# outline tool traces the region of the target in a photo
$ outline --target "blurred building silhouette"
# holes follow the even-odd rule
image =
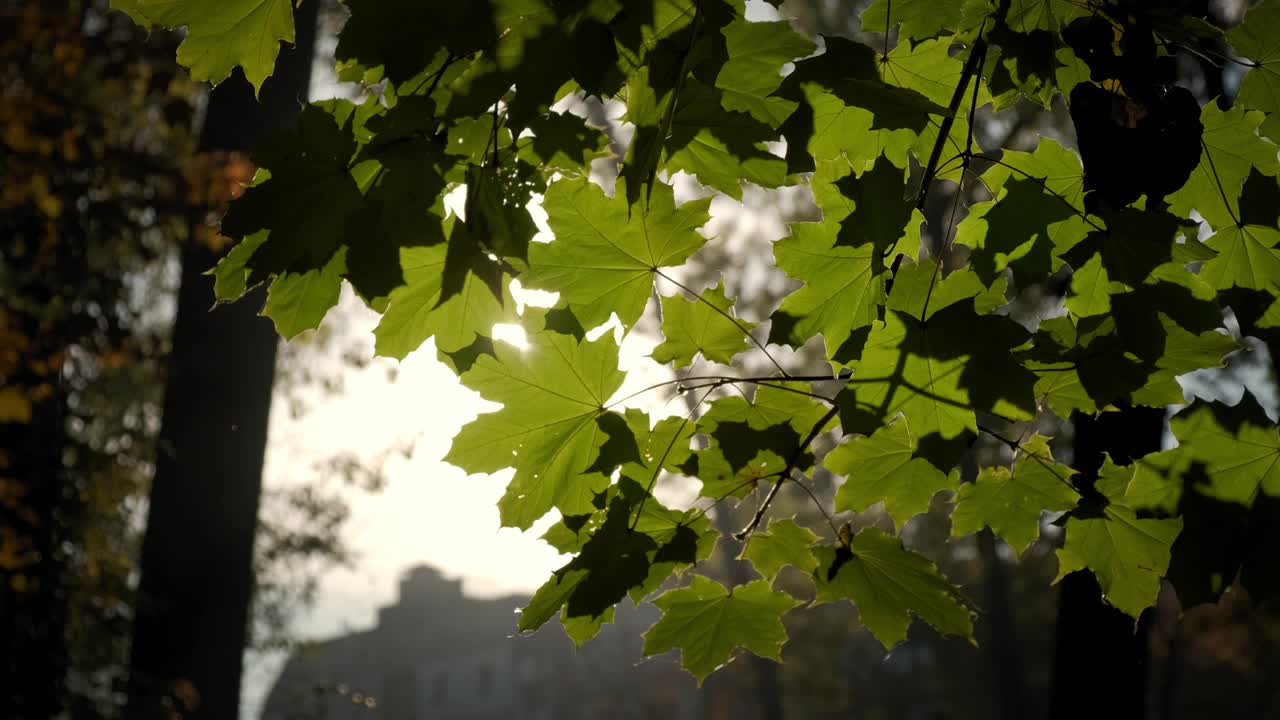
[[[707,709],[692,677],[680,669],[673,656],[641,660],[641,634],[657,617],[657,609],[646,604],[634,609],[627,601],[618,606],[614,624],[606,625],[601,634],[577,651],[555,621],[528,638],[515,635],[515,610],[529,601],[521,595],[482,600],[465,596],[459,580],[447,579],[432,567],[420,566],[410,569],[401,581],[399,602],[380,610],[376,628],[301,647],[288,661],[266,700],[262,720],[381,718],[389,720],[548,720],[657,718],[676,720],[707,717]]]

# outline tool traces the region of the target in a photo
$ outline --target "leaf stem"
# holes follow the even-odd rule
[[[953,234],[955,214],[958,208],[959,201],[963,193],[963,183],[964,177],[962,173],[961,180],[954,194],[947,222],[947,231],[935,260],[935,267],[921,312],[919,320],[922,325],[926,322],[928,308],[933,292],[941,273],[941,269],[949,242]],[[966,156],[961,169],[967,169],[969,156]]]
[[[759,478],[751,478],[739,483],[729,490],[717,497],[712,499],[712,502],[703,508],[699,508],[691,518],[686,522],[690,523],[700,518],[720,503],[729,498],[742,489],[779,475],[780,473],[774,472]]]
[[[889,37],[891,26],[891,11],[892,9],[891,0],[886,0],[886,15],[882,56],[882,60],[887,61],[887,57],[889,53]]]
[[[742,383],[760,384],[767,383],[823,382],[838,382],[849,381],[853,374],[847,371],[843,371],[837,375],[790,375],[785,377],[771,376],[759,376],[740,378],[718,375],[690,376],[655,383],[605,405],[606,410],[650,391],[671,385],[678,385],[686,382],[725,381],[721,384]],[[692,389],[700,389],[699,385]]]
[[[799,487],[808,495],[820,512],[832,530],[835,537],[839,539],[839,530],[835,524],[832,516],[818,498],[812,489],[805,484],[793,479],[793,481]],[[798,470],[794,470],[795,473],[808,480],[804,473]]]
[[[821,433],[823,428],[838,412],[838,407],[833,406],[819,419],[789,458],[783,469],[779,474],[779,478],[749,523],[739,532],[734,534],[734,538],[740,542],[745,541],[757,527],[775,498],[783,483],[790,478],[790,473],[796,466],[810,443]]]
[[[681,386],[680,391],[695,390],[709,387],[713,389],[728,385],[736,385],[740,383],[747,382],[763,387],[768,387],[820,400],[829,404],[833,404],[834,400],[822,395],[782,385],[776,385],[770,382],[762,380],[746,380],[735,378],[723,378],[696,385]]]
[[[1237,227],[1243,227],[1243,223],[1237,213],[1233,210],[1218,173],[1209,148],[1202,138],[1201,143],[1204,154],[1209,163],[1210,169],[1213,175],[1215,183],[1223,200],[1228,213],[1235,223]]]
[[[680,434],[691,419],[693,415],[712,391],[708,390],[690,410],[684,417],[679,427],[672,437],[663,453],[661,458],[655,465],[652,476],[644,494],[641,498],[628,531],[634,531],[638,524],[647,498],[651,495],[661,471],[663,465]]]
[[[977,38],[972,47],[948,107],[948,115],[943,119],[923,176],[922,184],[917,196],[916,209],[923,210],[935,176],[943,148],[948,138],[968,86],[968,84],[986,53],[986,41],[983,34],[987,20],[984,19]]]

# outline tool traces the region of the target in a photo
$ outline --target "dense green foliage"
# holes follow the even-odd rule
[[[849,600],[886,647],[904,639],[913,616],[948,634],[971,637],[975,608],[934,564],[880,528],[852,532],[813,498],[829,522],[809,529],[769,513],[781,485],[808,486],[819,469],[846,478],[833,497],[836,514],[882,504],[899,530],[942,492],[953,493],[956,536],[990,528],[1020,553],[1038,537],[1046,510],[1065,533],[1059,576],[1083,568],[1096,574],[1108,602],[1135,617],[1152,604],[1165,576],[1188,603],[1214,598],[1236,578],[1261,601],[1277,591],[1275,572],[1245,544],[1212,544],[1213,525],[1189,521],[1209,501],[1251,507],[1261,495],[1280,495],[1280,433],[1250,396],[1235,406],[1196,401],[1172,420],[1178,447],[1093,473],[1076,473],[1063,449],[1035,432],[1037,419],[1184,403],[1177,376],[1220,365],[1251,335],[1269,342],[1279,322],[1280,234],[1276,221],[1280,0],[1267,0],[1228,33],[1168,2],[1042,0],[876,0],[862,16],[864,30],[885,32],[874,46],[832,36],[813,42],[783,21],[751,22],[741,0],[494,0],[460,3],[348,0],[351,16],[337,44],[340,75],[378,88],[365,102],[327,101],[308,106],[298,128],[262,148],[256,182],[228,211],[221,229],[241,243],[214,271],[221,301],[269,281],[265,311],[287,337],[318,325],[346,282],[381,315],[377,351],[401,358],[429,340],[466,385],[503,408],[480,416],[457,436],[447,460],[475,474],[515,468],[500,508],[503,524],[524,529],[555,510],[561,517],[544,538],[572,559],[538,591],[519,621],[529,631],[558,616],[576,642],[591,638],[619,601],[650,596],[676,575],[692,573],[689,583],[654,600],[665,614],[646,636],[646,652],[680,648],[686,668],[702,678],[741,648],[775,658],[786,636],[778,618],[801,604]],[[671,273],[708,243],[709,197],[679,203],[670,181],[680,171],[714,192],[741,199],[743,186],[810,186],[823,220],[796,224],[773,247],[777,267],[803,284],[773,312],[766,333],[737,317],[723,287],[689,289]],[[286,0],[223,3],[130,1],[120,6],[145,23],[189,26],[184,58],[199,77],[217,80],[237,63],[258,83],[288,28]],[[665,338],[653,358],[678,367],[763,357],[774,373],[682,376],[646,392],[691,394],[693,413],[660,419],[621,405],[617,333],[588,333],[615,317],[621,334],[657,309]],[[739,535],[763,579],[730,589],[697,574],[718,539],[705,508],[759,491],[759,511]],[[979,145],[978,121],[1020,103],[1068,106],[1080,153],[1046,137],[1031,152]],[[608,141],[561,102],[590,97],[620,102],[634,131],[615,182],[597,183],[590,166]],[[1246,69],[1235,103],[1199,101],[1175,80],[1179,54]],[[650,493],[664,472],[698,479],[704,500],[687,512],[665,507]],[[800,345],[821,341],[832,372],[801,377],[767,349]],[[962,479],[959,464],[982,435],[1007,446],[1006,462]],[[813,596],[794,599],[769,584],[788,565],[813,578]],[[554,308],[520,307],[510,288],[556,292]],[[522,326],[528,347],[493,341],[494,325]],[[541,204],[554,240],[537,243],[529,203]],[[951,197],[941,228],[924,226],[929,201]],[[961,211],[959,190],[981,185],[988,198]],[[447,210],[444,196],[465,185],[463,212]],[[1039,293],[1051,296],[1047,311],[1017,312]],[[822,458],[812,444],[822,434],[839,440]]]

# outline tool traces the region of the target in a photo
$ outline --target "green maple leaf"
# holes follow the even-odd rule
[[[609,485],[608,472],[587,470],[602,463],[599,457],[608,436],[600,422],[608,397],[620,387],[624,374],[617,369],[617,346],[609,335],[594,342],[580,342],[569,336],[545,332],[529,338],[529,346],[522,351],[498,342],[494,356],[482,355],[460,379],[487,400],[504,404],[501,410],[481,415],[463,428],[455,438],[445,460],[471,473],[490,473],[509,466],[517,469],[499,505],[503,525],[526,529],[554,507],[568,516],[593,511],[592,497]]]
[[[408,80],[430,65],[443,48],[457,56],[463,57],[489,46],[496,39],[492,3],[485,1],[459,3],[407,0],[346,0],[351,15],[339,35],[335,55],[339,61],[353,63],[369,69],[380,67],[387,78],[398,84]]]
[[[750,401],[737,395],[716,399],[697,423],[697,432],[710,438],[710,447],[695,453],[695,461],[685,474],[696,476],[702,483],[701,495],[706,497],[741,496],[751,491],[756,481],[773,476],[782,471],[788,458],[796,453],[800,442],[828,412],[823,405],[811,397],[768,386],[761,386]],[[797,467],[804,470],[812,461],[811,456],[801,450]]]
[[[766,530],[757,530],[749,538],[741,556],[749,561],[768,583],[772,583],[784,566],[792,566],[805,573],[811,573],[816,570],[818,562],[811,547],[819,537],[808,529],[799,525],[791,518],[771,520]]]
[[[995,48],[988,51],[984,66],[997,111],[1011,107],[1022,95],[1049,109],[1053,99],[1060,91],[1066,98],[1077,83],[1089,79],[1089,69],[1062,40],[1059,28],[1075,18],[1088,15],[1088,10],[1073,6],[1069,2],[1033,0],[1017,0],[1010,2],[1003,21],[988,28],[987,38]],[[973,33],[979,28],[973,27],[966,34]]]
[[[345,239],[349,223],[363,205],[363,196],[347,166],[357,147],[350,122],[342,123],[322,107],[312,105],[305,108],[295,132],[280,132],[254,155],[254,161],[261,168],[259,178],[242,196],[232,203],[222,221],[222,233],[231,237],[244,237],[265,229],[271,234],[257,249],[247,264],[259,279],[266,274],[304,271],[325,265]]]
[[[588,169],[593,158],[609,156],[608,136],[598,128],[589,125],[581,118],[570,113],[549,113],[532,118],[528,127],[532,134],[516,139],[518,156],[532,166],[539,167],[548,173],[557,172],[566,175],[583,175]]]
[[[917,262],[903,261],[895,275],[893,292],[886,305],[887,309],[896,310],[926,321],[939,311],[952,305],[977,296],[987,289],[975,273],[967,268],[962,268],[952,271],[944,277],[937,261],[930,258]]]
[[[1192,459],[1187,446],[1181,446],[1143,456],[1127,466],[1119,466],[1107,462],[1099,472],[1097,487],[1107,497],[1116,499],[1141,514],[1153,514],[1164,517],[1178,515],[1178,506],[1183,493],[1183,475],[1189,471]]]
[[[1045,190],[1040,179],[1018,178],[1003,184],[996,200],[974,204],[968,216],[957,226],[955,242],[973,248],[971,266],[984,283],[991,284],[1007,269],[1012,269],[1015,285],[1023,287],[1042,281],[1063,264],[1055,256],[1084,238],[1090,229],[1088,222],[1067,203]]]
[[[903,243],[904,235],[919,227],[918,211],[914,207],[914,196],[907,190],[905,173],[883,158],[879,158],[868,171],[856,176],[851,173],[829,181],[823,172],[816,174],[811,182],[814,187],[815,199],[822,210],[824,223],[841,223],[836,245],[855,247],[870,243],[889,262],[896,251],[914,255],[918,248],[918,244]]]
[[[536,0],[488,0],[482,3],[467,3],[463,5],[493,6],[480,23],[472,26],[492,26],[495,40],[485,45],[483,54],[474,59],[450,86],[449,114],[456,116],[474,116],[482,114],[496,102],[505,100],[508,120],[520,128],[534,116],[547,112],[566,84],[572,82],[596,94],[609,95],[616,91],[622,77],[616,66],[617,53],[607,24],[622,7],[618,0],[591,0],[569,4]],[[438,33],[451,34],[454,28],[437,17]],[[508,95],[513,85],[516,90],[514,96]]]
[[[774,243],[773,248],[777,266],[791,276],[805,279],[806,285],[785,298],[777,312],[796,319],[788,338],[796,345],[819,333],[823,334],[828,358],[833,357],[843,342],[854,329],[870,325],[877,320],[878,306],[886,301],[884,271],[876,272],[877,265],[884,267],[875,247],[870,244],[854,247],[838,245],[838,226],[826,223],[816,224],[793,224],[791,235]]]
[[[1020,555],[1039,537],[1040,515],[1042,511],[1059,512],[1070,510],[1076,505],[1079,495],[1069,480],[1076,471],[1055,461],[1048,445],[1049,438],[1036,434],[1020,445],[1012,468],[1001,466],[982,468],[976,480],[960,486],[952,519],[952,534],[957,537],[976,532],[988,526]]]
[[[775,314],[773,335],[779,340],[798,346],[817,333],[823,334],[829,359],[834,357],[852,331],[871,325],[878,317],[878,306],[884,304],[888,265],[899,251],[914,254],[919,245],[918,230],[921,218],[904,198],[906,192],[903,171],[881,159],[871,170],[857,177],[849,173],[832,181],[823,172],[814,176],[814,194],[823,212],[823,223],[792,223],[792,235],[773,244],[778,267],[806,284],[786,298]]]
[[[351,256],[345,252],[349,226],[358,218],[364,203],[361,191],[347,167],[357,147],[350,124],[341,112],[354,106],[347,104],[307,107],[295,132],[278,132],[273,143],[264,146],[253,156],[260,169],[254,184],[232,204],[222,221],[221,232],[230,237],[253,238],[224,257],[214,272],[219,300],[230,300],[267,278],[276,275],[281,287],[273,291],[275,298],[266,309],[286,338],[318,325],[328,309],[336,303],[342,275],[346,275]]]
[[[716,78],[715,85],[723,91],[722,105],[726,110],[745,112],[772,127],[778,127],[796,108],[797,102],[770,95],[782,84],[782,65],[813,53],[815,46],[812,40],[794,31],[786,21],[768,22],[751,22],[737,18],[721,30],[725,38],[728,58]]]
[[[1027,361],[1024,366],[1038,376],[1033,391],[1038,403],[1046,406],[1061,417],[1068,417],[1075,411],[1093,414],[1100,410],[1072,362],[1046,362]]]
[[[1245,181],[1254,169],[1266,175],[1276,175],[1280,169],[1276,144],[1258,135],[1256,130],[1265,117],[1263,113],[1237,106],[1225,111],[1219,109],[1215,103],[1207,103],[1202,110],[1201,121],[1204,127],[1201,161],[1182,188],[1166,198],[1173,211],[1185,217],[1193,208],[1215,229],[1224,229],[1237,224],[1240,214],[1239,200]]]
[[[953,44],[951,38],[936,38],[915,43],[900,43],[876,66],[885,83],[906,90],[917,92],[938,106],[947,108],[964,71],[964,60],[952,56],[950,50]],[[941,130],[941,119],[931,117],[928,126],[920,133],[912,147],[912,152],[921,164],[927,162]],[[968,123],[964,116],[958,116],[950,129],[950,134],[942,143],[947,154],[958,154],[965,150],[969,132]],[[993,102],[986,84],[978,77],[971,81],[977,83],[976,107],[980,107]],[[939,173],[938,177],[958,181],[960,177],[959,166]]]
[[[1236,101],[1246,108],[1257,109],[1273,115],[1280,112],[1280,40],[1280,3],[1271,0],[1251,8],[1246,14],[1242,23],[1228,31],[1227,37],[1236,53],[1254,61],[1253,67],[1243,76]]]
[[[1122,283],[1110,281],[1102,254],[1093,254],[1081,267],[1073,270],[1071,278],[1071,292],[1065,302],[1067,309],[1078,317],[1085,317],[1105,315],[1111,313],[1111,296],[1130,289]]]
[[[974,248],[972,268],[989,285],[1006,269],[1012,268],[1016,284],[1021,287],[1041,281],[1061,265],[1055,258],[1082,240],[1092,226],[1084,211],[1083,165],[1075,152],[1048,138],[1041,138],[1034,152],[1004,151],[1000,163],[989,168],[980,178],[996,198],[991,201],[974,204],[970,213],[957,227],[955,242]]]
[[[446,185],[439,166],[450,164],[425,138],[400,139],[382,152],[372,148],[361,154],[374,156],[355,165],[352,175],[370,173],[368,180],[360,183],[364,192],[364,206],[352,220],[352,226],[361,228],[358,239],[348,236],[347,277],[356,292],[379,309],[388,294],[406,282],[400,263],[400,249],[444,243],[448,236],[443,217],[445,213],[441,197]],[[415,103],[402,99],[397,108]]]
[[[1090,12],[1089,7],[1082,7],[1071,0],[1011,0],[1004,20],[1010,29],[1020,33],[1029,33],[1037,30],[1056,31],[1076,18],[1088,16]]]
[[[1207,368],[1224,367],[1224,357],[1240,347],[1230,334],[1215,329],[1197,333],[1188,330],[1164,313],[1158,313],[1159,322],[1165,335],[1163,348],[1159,357],[1156,361],[1156,366],[1176,376]]]
[[[302,272],[287,272],[279,276],[271,283],[262,313],[271,318],[278,334],[288,340],[306,330],[318,327],[329,309],[338,303],[343,276],[346,272],[346,248],[340,248],[324,266]]]
[[[836,166],[847,172],[858,174],[870,169],[878,157],[883,156],[902,169],[907,166],[909,152],[928,123],[920,120],[919,127],[880,127],[875,124],[880,116],[860,107],[849,104],[817,83],[808,83],[803,86],[802,97],[807,107],[805,115],[811,127],[801,128],[801,120],[790,120],[781,128],[787,135],[789,144],[796,141],[819,166]],[[885,92],[889,97],[888,102],[910,102],[888,93],[884,84],[864,83],[868,88]],[[917,94],[910,99],[929,102]]]
[[[870,435],[848,439],[829,453],[822,462],[829,471],[847,478],[838,489],[835,498],[835,511],[862,511],[878,502],[882,502],[899,529],[912,517],[927,510],[934,495],[938,492],[953,487],[948,477],[927,461],[914,455],[918,446],[905,418],[898,418]]]
[[[291,0],[225,0],[218,2],[199,0],[113,0],[112,7],[125,12],[141,24],[173,28],[186,27],[186,36],[177,51],[178,62],[189,69],[193,79],[217,84],[229,76],[235,66],[241,66],[246,78],[257,91],[273,70],[281,41],[294,43],[294,31]]]
[[[781,661],[781,648],[788,638],[780,617],[801,603],[783,592],[770,590],[767,582],[759,580],[729,589],[717,582],[695,574],[689,587],[668,591],[653,601],[664,614],[644,635],[644,655],[654,655],[678,648],[681,653],[681,664],[701,682],[716,669],[728,662],[734,650],[740,647],[747,649],[759,656]]]
[[[342,100],[325,101],[306,108],[295,130],[280,133],[254,155],[262,169],[254,185],[234,203],[223,220],[222,233],[247,238],[215,268],[215,291],[220,301],[234,299],[252,285],[277,275],[265,313],[273,317],[286,337],[315,326],[336,301],[342,277],[375,308],[384,308],[387,293],[405,282],[399,264],[399,247],[434,244],[445,241],[439,196],[446,186],[437,166],[441,156],[428,141],[413,136],[404,116],[432,110],[427,98],[409,98],[387,113],[376,101],[358,105]],[[374,142],[370,133],[383,133]]]
[[[963,72],[964,62],[950,54],[952,42],[947,38],[936,38],[914,43],[901,43],[891,50],[879,65],[879,72],[885,82],[894,86],[919,92],[929,100],[941,107],[948,107]],[[980,89],[977,102],[979,107],[991,101],[990,94]]]
[[[1083,166],[1077,153],[1050,138],[1041,137],[1035,150],[1031,152],[1005,150],[1001,156],[1001,162],[989,168],[980,178],[994,196],[1000,191],[1010,179],[1033,178],[1041,185],[1045,192],[1059,199],[1079,214],[1084,214]]]
[[[1280,113],[1272,113],[1267,116],[1263,123],[1259,125],[1258,129],[1260,134],[1265,137],[1270,139],[1274,142],[1280,143]]]
[[[1107,602],[1135,618],[1155,602],[1161,578],[1168,569],[1171,547],[1183,527],[1181,518],[1144,518],[1120,496],[1112,497],[1106,495],[1114,486],[1100,484],[1097,488],[1102,494],[1104,504],[1099,508],[1091,507],[1091,500],[1070,514],[1066,523],[1064,546],[1058,550],[1059,572],[1056,582],[1071,572],[1087,568],[1095,574]],[[1108,458],[1101,475],[1114,475],[1119,473]]]
[[[947,110],[918,91],[897,86],[883,79],[878,55],[866,45],[837,37],[826,37],[826,51],[822,54],[799,62],[777,91],[777,95],[800,103],[800,108],[790,116],[779,130],[788,140],[788,167],[791,172],[801,172],[819,166],[839,166],[843,172],[830,172],[831,178],[851,173],[858,175],[871,168],[877,158],[883,154],[895,167],[908,168],[908,153],[922,136],[929,136],[931,117],[945,115]]]
[[[769,189],[786,183],[786,161],[769,150],[766,143],[777,139],[777,132],[769,125],[744,112],[727,112],[723,107],[721,90],[689,79],[682,90],[671,123],[669,136],[663,144],[664,157],[663,164],[668,171],[682,170],[696,176],[699,182],[741,200],[741,185],[744,180]]]
[[[1199,492],[1216,499],[1250,505],[1260,491],[1272,496],[1280,496],[1280,430],[1269,420],[1251,397],[1235,407],[1214,403],[1198,402],[1174,416],[1171,421],[1171,429],[1190,459],[1203,465],[1210,482],[1209,486],[1199,488]]]
[[[660,363],[674,362],[676,368],[692,364],[699,351],[707,361],[730,364],[734,355],[747,349],[749,333],[756,324],[739,320],[733,317],[733,303],[724,294],[723,280],[714,288],[704,291],[697,302],[677,296],[661,298],[662,316],[662,330],[665,340],[652,351],[651,358]]]
[[[1215,288],[1225,289],[1239,287],[1272,292],[1280,283],[1280,233],[1276,228],[1257,225],[1231,225],[1222,228],[1207,240],[1206,244],[1218,253],[1216,257],[1205,262],[1201,269],[1201,277]]]
[[[962,637],[972,641],[973,615],[959,589],[946,580],[933,562],[903,546],[899,539],[876,528],[867,528],[856,534],[848,548],[839,552],[833,546],[818,546],[815,550],[819,563],[815,579],[817,586],[816,604],[849,599],[858,608],[860,621],[884,647],[891,648],[906,638],[912,615],[927,623],[942,634]]]
[[[1089,16],[1091,10],[1069,0],[1011,0],[1001,21],[988,28],[987,37],[995,48],[986,58],[987,77],[997,111],[1010,108],[1022,95],[1050,110],[1054,96],[1061,93],[1066,99],[1075,85],[1090,79],[1090,69],[1062,40],[1061,30],[1076,18]],[[969,33],[979,29],[973,22],[978,16],[974,4],[966,6],[965,13],[971,25]],[[988,17],[996,10],[994,3],[990,3]]]
[[[1202,283],[1200,288],[1192,288],[1198,281],[1184,269],[1188,262],[1201,261],[1213,257],[1213,251],[1187,236],[1192,228],[1183,220],[1167,213],[1142,211],[1127,208],[1109,216],[1106,231],[1096,230],[1085,234],[1064,252],[1060,249],[1055,251],[1074,267],[1089,268],[1096,260],[1101,265],[1098,277],[1110,291],[1111,301],[1122,302],[1125,291],[1136,291],[1165,282],[1178,284],[1199,294],[1201,290],[1206,291],[1206,299],[1212,296],[1212,290]],[[1098,290],[1077,286],[1077,294],[1086,297]]]
[[[709,557],[718,536],[704,515],[695,511],[680,512],[668,509],[632,481],[624,480],[596,497],[596,504],[602,509],[587,516],[574,517],[573,530],[566,526],[558,531],[560,536],[574,535],[581,539],[573,549],[578,553],[538,589],[520,615],[519,626],[521,632],[535,630],[558,614],[566,630],[575,643],[580,644],[597,634],[604,623],[612,621],[615,605],[628,597],[636,603],[655,591],[673,574]]]
[[[466,159],[471,166],[483,165],[491,158],[495,140],[499,151],[505,151],[512,143],[510,129],[501,126],[495,129],[495,120],[491,113],[476,117],[460,118],[448,128],[444,151],[448,153]],[[428,120],[435,120],[430,115]],[[429,131],[424,127],[423,132]]]
[[[742,175],[762,169],[755,163],[767,155],[762,146],[751,148],[770,128],[745,113],[727,113],[720,111],[720,91],[702,84],[715,76],[727,58],[724,51],[725,41],[719,30],[741,15],[741,3],[700,4],[691,0],[662,1],[637,7],[635,12],[624,13],[612,29],[622,64],[630,69],[625,84],[626,120],[637,126],[620,172],[627,186],[628,201],[635,203],[653,183],[657,172],[664,164],[664,155],[670,170],[681,169],[675,165],[688,164],[690,173],[703,173],[702,182],[736,196],[740,192],[737,178],[731,174],[735,159],[723,144],[731,135],[743,140],[743,133],[761,135],[734,149],[752,163],[741,163]],[[681,138],[671,146],[676,114],[683,108],[694,114],[686,118]],[[699,127],[703,119],[715,118],[713,125],[726,124],[720,134],[715,127]],[[674,165],[670,165],[671,155],[678,149],[690,150]]]
[[[498,298],[484,281],[472,273],[466,273],[459,289],[446,298],[446,269],[449,248],[443,245],[400,249],[400,261],[405,283],[391,292],[381,319],[375,330],[375,352],[383,356],[403,359],[429,338],[434,337],[437,350],[451,352],[467,347],[479,336],[490,336],[493,325],[516,321],[515,304],[504,286],[502,299]],[[461,223],[453,223],[453,232],[460,232]]]
[[[924,322],[903,312],[890,310],[873,328],[848,387],[843,392],[841,421],[846,432],[869,432],[900,411],[905,415],[919,444],[918,453],[941,469],[949,469],[977,432],[974,408],[994,412],[1005,417],[1032,418],[1035,407],[1032,393],[1035,377],[1019,366],[1009,353],[1025,339],[1025,332],[1006,318],[976,315],[970,304],[962,302],[938,310]]]
[[[218,303],[233,301],[243,296],[252,285],[253,272],[248,264],[257,250],[269,237],[269,231],[261,230],[244,237],[211,269],[205,273],[214,277],[214,294]]]
[[[883,32],[891,24],[899,27],[899,37],[917,41],[935,37],[945,29],[958,30],[961,23],[963,3],[955,2],[938,2],[934,0],[877,0],[867,7],[860,16],[862,30],[868,32]]]
[[[657,468],[676,473],[692,452],[690,444],[697,424],[686,418],[675,416],[662,418],[651,429],[649,418],[641,411],[629,408],[624,414],[637,446],[638,457],[623,466],[623,475],[645,483],[649,482]]]
[[[661,183],[654,185],[646,207],[630,206],[620,184],[612,199],[586,178],[558,181],[548,188],[543,204],[556,240],[547,244],[535,244],[530,247],[530,271],[522,279],[526,286],[559,292],[561,304],[567,304],[586,328],[597,327],[616,312],[625,329],[637,322],[652,291],[654,275],[663,267],[680,265],[706,241],[696,230],[708,222],[710,197],[675,206],[673,188]]]

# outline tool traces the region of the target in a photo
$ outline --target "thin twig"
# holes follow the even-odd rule
[[[793,479],[793,482],[807,494],[819,510],[837,538],[840,534],[832,516],[827,511],[812,489],[803,483]],[[797,469],[792,471],[807,480],[809,479],[805,474]]]
[[[686,521],[686,523],[692,523],[704,515],[721,502],[733,496],[739,491],[750,486],[779,475],[779,473],[771,473],[759,478],[751,478],[739,483],[725,493],[713,499],[711,503],[704,508],[699,508],[695,514]]]
[[[737,378],[724,378],[700,384],[681,386],[681,391],[699,390],[705,388],[716,388],[726,386],[736,386],[741,383],[746,382],[762,387],[767,387],[820,400],[829,404],[833,404],[834,400],[823,395],[782,385],[776,385],[768,381],[758,380],[745,381]]]
[[[969,83],[979,63],[986,53],[986,43],[983,33],[986,23],[984,19],[977,38],[972,47],[948,107],[948,114],[943,120],[923,176],[922,184],[917,197],[916,208],[923,211],[932,184],[935,177],[942,150],[948,138]]]
[[[771,376],[759,376],[740,378],[716,375],[696,376],[689,376],[655,383],[605,405],[606,410],[650,391],[671,385],[680,385],[687,382],[724,381],[720,384],[743,383],[757,384],[770,383],[822,382],[840,382],[849,381],[852,377],[852,373],[848,371],[843,371],[836,375],[793,375],[785,377]],[[693,386],[687,389],[700,389],[704,386]],[[686,388],[678,386],[677,391],[681,392]]]
[[[886,17],[884,35],[884,41],[882,58],[886,60],[889,53],[889,38],[891,26],[892,9],[891,0],[886,0]]]
[[[980,432],[984,433],[1000,441],[1012,449],[1017,449],[1020,445],[1021,440],[1012,440],[979,423],[977,426]]]
[[[742,542],[754,531],[761,521],[778,492],[782,484],[789,479],[790,473],[796,466],[811,442],[819,435],[826,424],[838,414],[838,407],[833,406],[818,421],[792,454],[781,472],[777,481],[747,526],[742,530],[734,534],[735,539]]]
[[[645,503],[652,492],[655,486],[663,465],[680,434],[692,418],[711,391],[709,390],[698,401],[685,416],[669,442],[660,459],[655,465],[653,473],[647,488],[637,507],[635,515],[628,531],[634,531],[638,524]]]

